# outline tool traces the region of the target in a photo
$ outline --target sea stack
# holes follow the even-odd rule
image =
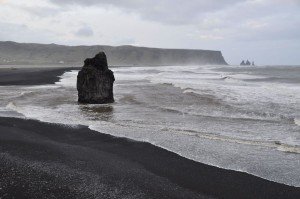
[[[113,90],[113,84],[115,80],[113,72],[108,68],[107,60],[106,56],[104,52],[100,52],[93,58],[88,58],[84,61],[84,65],[78,74],[77,79],[78,101],[80,103],[99,104],[110,103],[114,103]]]

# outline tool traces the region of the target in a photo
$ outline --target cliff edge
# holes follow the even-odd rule
[[[43,44],[19,43],[7,41],[8,42],[0,42],[0,64],[69,64],[79,64],[83,62],[86,57],[91,57],[100,52],[105,52],[108,58],[108,62],[113,66],[147,66],[170,65],[225,65],[227,64],[220,51],[202,50],[178,49],[169,49],[153,48],[129,46],[119,46],[115,47],[111,46],[68,46],[52,44]]]

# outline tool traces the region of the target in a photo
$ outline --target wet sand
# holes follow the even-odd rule
[[[36,68],[0,68],[0,86],[15,85],[36,85],[51,84],[59,80],[58,76],[62,75],[65,71],[75,70],[80,68],[72,67],[46,67],[40,68],[34,67]]]
[[[273,182],[241,172],[226,170],[196,162],[182,157],[176,154],[144,142],[138,142],[124,138],[118,138],[91,130],[84,126],[73,127],[14,118],[0,118],[0,198],[292,198],[300,198],[300,188],[293,187]],[[0,70],[1,81],[10,84],[14,83],[32,85],[44,84],[44,80],[51,83],[67,69],[52,69],[47,73],[43,70],[27,71],[25,75],[20,71],[11,73],[6,71],[7,76]],[[38,76],[45,73],[44,78],[32,81],[31,76]]]

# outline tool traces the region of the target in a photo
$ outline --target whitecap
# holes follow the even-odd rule
[[[300,126],[300,118],[294,118],[294,123],[299,126]]]
[[[65,72],[64,74],[60,76],[60,80],[57,82],[55,82],[55,84],[60,86],[67,87],[74,87],[74,88],[76,87],[77,77],[78,70],[73,70],[71,71]]]

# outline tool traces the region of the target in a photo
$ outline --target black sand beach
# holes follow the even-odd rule
[[[0,197],[5,198],[127,198],[209,198],[208,195],[218,198],[300,198],[300,189],[287,186],[268,181],[254,176],[239,172],[225,170],[192,161],[147,143],[136,142],[126,139],[98,133],[82,126],[74,128],[30,120],[7,118],[0,118],[0,134],[1,166]]]
[[[137,142],[124,138],[118,138],[91,130],[84,126],[72,127],[45,123],[37,121],[12,118],[0,118],[0,198],[273,198],[300,198],[300,189],[262,179],[242,172],[230,171],[199,163],[182,157],[178,155],[147,143]],[[18,72],[13,71],[0,72],[0,85],[24,85],[35,85],[56,82],[56,76],[68,69],[54,69],[47,72],[40,70],[22,73],[23,69]],[[43,78],[32,79],[30,78],[46,74]]]
[[[79,68],[71,67],[45,67],[41,68],[34,67],[30,68],[0,68],[0,86],[9,85],[36,85],[51,84],[59,80],[58,76],[62,75],[65,71],[76,69],[78,69]]]

